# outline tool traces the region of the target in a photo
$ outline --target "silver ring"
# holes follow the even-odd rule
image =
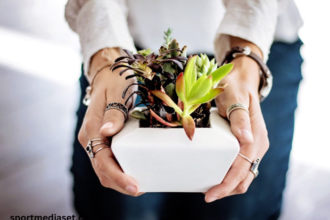
[[[249,158],[245,156],[240,153],[238,153],[238,154],[252,164],[251,165],[250,171],[254,174],[254,178],[256,178],[257,177],[259,173],[258,168],[260,162],[260,158],[257,158],[253,163]]]
[[[247,157],[243,155],[240,153],[238,153],[238,154],[252,164],[253,163],[252,160],[251,160]]]
[[[105,111],[107,111],[111,109],[116,109],[120,111],[124,114],[125,120],[126,121],[128,117],[128,109],[124,104],[113,102],[114,103],[110,103],[106,106]]]
[[[226,112],[228,120],[230,121],[230,114],[234,111],[240,109],[245,110],[249,115],[249,111],[248,109],[244,104],[240,103],[236,103],[231,105],[227,108]]]
[[[94,138],[96,139],[89,140],[86,148],[87,153],[90,158],[94,158],[95,156],[95,152],[94,154],[93,149],[95,146],[103,144],[107,146],[110,146],[110,143],[107,141],[100,138]],[[96,141],[100,141],[101,142],[93,143]]]
[[[110,146],[104,146],[106,147],[102,147],[97,150],[94,154],[94,158],[96,154],[100,151],[106,148],[110,148]]]

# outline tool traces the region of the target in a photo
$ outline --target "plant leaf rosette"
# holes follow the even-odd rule
[[[239,148],[238,142],[231,132],[228,122],[219,116],[216,109],[210,108],[210,102],[224,91],[224,86],[219,86],[221,79],[227,75],[233,68],[233,64],[229,63],[219,67],[214,59],[210,60],[205,54],[187,56],[187,46],[180,48],[178,42],[171,37],[172,30],[165,31],[164,43],[160,48],[157,55],[149,49],[141,50],[136,55],[124,49],[126,55],[116,59],[114,64],[110,69],[114,70],[120,68],[120,75],[131,69],[133,74],[126,76],[126,80],[135,76],[139,82],[130,85],[124,90],[122,96],[125,97],[129,87],[136,84],[139,88],[127,97],[126,104],[135,94],[141,96],[141,101],[134,106],[142,105],[146,108],[134,108],[130,115],[131,116],[121,132],[114,137],[112,143],[112,149],[118,161],[125,172],[135,178],[140,184],[140,191],[151,192],[171,191],[190,192],[203,192],[217,183],[220,183],[237,155]],[[196,169],[205,171],[196,176]],[[201,129],[195,134],[196,127],[206,129]],[[182,129],[188,138],[184,138]],[[182,181],[173,181],[178,178]]]

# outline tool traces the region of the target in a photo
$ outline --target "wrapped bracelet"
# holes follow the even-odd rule
[[[273,83],[273,78],[271,73],[267,66],[259,56],[253,52],[252,52],[250,47],[243,47],[238,46],[234,47],[228,52],[227,53],[222,65],[226,63],[230,63],[231,61],[239,56],[244,55],[249,57],[256,61],[258,65],[259,65],[261,70],[260,73],[259,96],[260,101],[263,101],[269,94],[271,90]]]

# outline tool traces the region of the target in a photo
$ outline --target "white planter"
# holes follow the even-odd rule
[[[211,128],[197,128],[192,142],[190,141],[182,128],[139,128],[139,121],[133,118],[129,119],[120,133],[113,137],[112,144],[112,150],[124,172],[136,179],[140,186],[140,192],[205,192],[210,188],[222,182],[223,179],[237,155],[239,151],[239,143],[231,131],[228,122],[219,116],[216,108],[212,108],[210,117],[211,123]]]

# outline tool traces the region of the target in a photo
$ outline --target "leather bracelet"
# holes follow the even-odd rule
[[[260,68],[261,69],[260,74],[259,95],[260,102],[264,100],[269,94],[271,90],[273,83],[273,78],[271,73],[268,67],[267,66],[259,56],[253,52],[252,52],[250,47],[245,47],[235,46],[237,47],[233,47],[230,51],[226,53],[225,59],[223,61],[221,65],[228,63],[229,63],[234,59],[240,56],[244,55],[249,57],[256,61]]]

